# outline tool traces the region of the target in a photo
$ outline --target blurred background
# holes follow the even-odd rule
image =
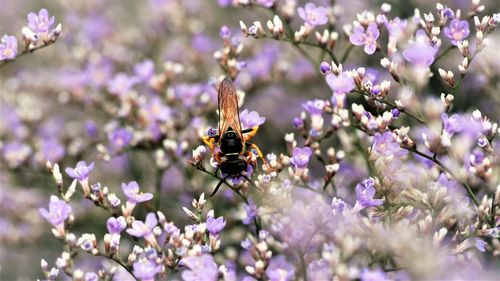
[[[61,36],[54,45],[23,56],[0,68],[0,138],[2,153],[0,168],[0,280],[31,280],[42,277],[39,265],[42,257],[53,264],[63,246],[51,236],[49,224],[39,215],[38,208],[47,206],[49,195],[57,192],[52,178],[45,168],[45,161],[49,160],[63,167],[74,167],[79,160],[94,161],[96,166],[91,176],[92,182],[100,182],[118,194],[122,182],[137,181],[143,190],[153,192],[160,186],[160,209],[180,226],[188,222],[180,207],[189,205],[192,198],[211,191],[216,184],[187,164],[193,149],[201,144],[199,137],[217,124],[215,80],[223,74],[213,54],[224,46],[219,33],[221,26],[227,26],[244,47],[241,59],[245,64],[235,82],[238,88],[246,93],[242,109],[255,110],[267,119],[254,140],[265,153],[273,152],[278,155],[286,150],[284,134],[293,130],[292,121],[303,110],[301,103],[314,98],[330,99],[331,91],[314,65],[289,44],[268,39],[244,38],[239,28],[239,20],[249,23],[259,19],[264,24],[272,15],[268,10],[257,7],[221,7],[222,1],[177,0],[109,1],[86,0],[54,1],[0,0],[0,34],[16,35],[21,48],[21,28],[27,25],[26,14],[46,8],[63,27]],[[476,59],[455,98],[456,111],[470,112],[477,108],[497,121],[500,111],[500,68],[498,51],[500,41],[498,33],[492,35],[490,45]],[[217,213],[226,213],[232,230],[223,236],[225,254],[231,256],[243,235],[242,209],[231,203],[235,196],[226,189],[218,199],[208,203]],[[72,204],[76,218],[74,232],[93,232],[100,238],[105,232],[106,212],[95,208],[79,194],[80,204]],[[343,24],[351,23],[356,14],[368,9],[378,10],[382,1],[339,0],[334,2],[335,28],[341,34]],[[391,14],[404,18],[412,16],[415,7],[425,11],[435,9],[435,1],[413,0],[409,1],[384,1],[392,4]],[[354,48],[343,69],[365,66],[377,76],[380,71],[380,55],[364,56],[361,48]],[[144,144],[142,148],[121,149],[115,154],[116,131],[125,127],[132,135],[132,142]],[[436,100],[446,88],[440,80],[434,76],[422,94]],[[440,67],[451,69],[461,56],[456,51],[440,63]],[[467,9],[469,0],[443,1],[448,7]],[[358,178],[338,179],[348,187],[366,175],[366,171],[360,167]],[[498,1],[485,1],[486,13],[499,12]],[[90,270],[102,262],[96,256],[80,266]],[[342,54],[346,48],[345,40],[340,40],[333,53]],[[126,102],[117,98],[120,92],[132,92],[132,98]],[[305,49],[316,60],[322,57],[319,50]],[[152,76],[167,72],[165,81],[153,81]],[[297,29],[303,21],[296,18],[291,25]],[[331,1],[311,1],[327,7]],[[332,138],[325,146],[338,143],[340,139]],[[158,140],[171,140],[162,146]],[[139,210],[137,216],[145,214],[147,210]],[[300,7],[307,1],[297,1]],[[358,96],[351,101],[363,101]]]

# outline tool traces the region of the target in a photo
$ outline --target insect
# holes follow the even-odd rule
[[[210,196],[214,195],[227,178],[234,176],[241,176],[251,183],[250,179],[243,173],[250,164],[252,149],[255,149],[258,155],[264,162],[268,166],[259,147],[249,141],[258,133],[259,125],[249,129],[242,130],[239,114],[238,102],[236,89],[229,78],[225,78],[220,84],[218,92],[219,125],[218,134],[214,133],[203,137],[203,142],[208,145],[216,162],[219,163],[220,170],[225,175],[222,180],[218,183],[215,189]],[[220,148],[216,151],[216,145]]]

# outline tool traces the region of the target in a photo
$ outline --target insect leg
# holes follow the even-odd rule
[[[250,129],[246,129],[241,133],[245,134],[244,139],[245,142],[247,142],[251,140],[255,135],[257,132],[259,128],[259,126],[254,126],[253,128],[249,130]]]
[[[261,151],[258,146],[252,143],[248,143],[248,141],[246,144],[248,148],[252,148],[256,150],[259,158],[261,158],[265,165],[269,168],[270,168],[270,166],[267,161],[264,157],[262,152]]]
[[[228,184],[225,182],[226,180],[230,175],[226,175],[225,177],[220,180],[215,189],[211,194],[210,197],[214,196],[222,184],[224,183]]]

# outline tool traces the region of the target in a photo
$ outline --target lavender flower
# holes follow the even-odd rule
[[[113,78],[108,84],[108,90],[111,94],[119,96],[122,96],[128,94],[132,88],[137,82],[137,79],[128,75],[125,73],[117,73]]]
[[[121,187],[123,192],[126,196],[128,200],[128,202],[135,203],[140,203],[151,200],[154,196],[150,193],[144,193],[140,192],[139,187],[139,186],[136,181],[132,181],[127,184],[123,183],[122,183]]]
[[[65,201],[61,200],[56,196],[52,195],[50,201],[48,210],[43,208],[39,209],[40,214],[49,222],[56,227],[63,225],[64,221],[68,219],[72,212],[71,206],[67,203]]]
[[[394,156],[395,157],[400,158],[407,155],[407,151],[402,149],[398,143],[394,139],[391,132],[384,132],[383,134],[377,133],[375,134],[374,139],[373,147],[376,154],[382,156],[386,157],[390,157]]]
[[[31,30],[36,33],[44,33],[48,32],[51,27],[54,23],[55,19],[54,16],[50,17],[48,11],[44,8],[38,12],[38,15],[32,12],[27,15],[28,23],[29,21],[28,25]]]
[[[330,74],[326,75],[326,79],[327,83],[330,87],[333,90],[334,94],[344,94],[349,92],[355,88],[355,83],[353,78],[350,74],[346,72],[343,72],[338,75]]]
[[[156,274],[160,273],[161,271],[161,265],[158,265],[154,260],[142,259],[137,261],[133,264],[133,273],[135,277],[140,279],[144,281],[153,281]]]
[[[107,227],[108,233],[113,234],[119,234],[126,228],[127,224],[126,219],[122,216],[116,218],[114,217],[110,217],[107,221]]]
[[[293,265],[291,263],[287,262],[284,256],[279,256],[272,259],[267,269],[266,270],[266,276],[272,281],[286,281],[293,280],[295,273],[295,269]]]
[[[153,228],[154,229],[158,223],[155,213],[148,213],[145,222],[140,221],[136,219],[132,224],[132,228],[129,228],[125,231],[130,235],[136,237],[143,237],[148,243],[154,247],[158,246],[156,238],[153,232]]]
[[[222,231],[226,224],[226,222],[223,217],[220,217],[216,219],[213,217],[208,217],[206,221],[206,225],[207,229],[210,233],[211,234],[215,236],[216,235]]]
[[[87,166],[86,162],[84,161],[79,161],[76,166],[75,168],[66,168],[65,170],[67,174],[71,177],[80,181],[84,181],[88,180],[89,175],[92,170],[93,170],[94,166],[94,162],[92,162]]]
[[[293,149],[292,158],[290,161],[293,166],[297,168],[302,168],[300,169],[306,168],[310,160],[311,154],[312,156],[312,152],[311,148],[307,147],[302,148],[296,147]]]
[[[0,44],[0,61],[6,60],[10,60],[15,58],[17,54],[17,40],[15,36],[4,35],[1,39]]]
[[[135,65],[134,66],[134,73],[136,77],[139,81],[147,81],[154,75],[155,67],[153,61],[150,60],[146,60],[142,62]]]
[[[323,25],[327,23],[328,22],[327,11],[325,7],[319,6],[318,7],[313,3],[309,2],[303,7],[299,7],[298,9],[298,13],[300,17],[304,20],[307,25],[312,26]]]
[[[365,180],[364,180],[360,183],[356,185],[355,189],[357,198],[357,204],[358,206],[358,203],[361,208],[374,207],[383,204],[383,200],[381,199],[373,199],[374,196],[376,191],[375,190],[375,183],[373,178],[369,178]]]
[[[201,280],[210,281],[214,281],[218,279],[218,268],[214,261],[212,255],[205,255],[199,256],[189,256],[182,259],[183,264],[189,269],[182,271],[182,276],[183,280],[188,281],[194,281]]]
[[[433,62],[438,51],[438,47],[432,45],[429,40],[424,30],[418,30],[416,34],[416,40],[408,45],[408,46],[403,52],[403,57],[409,62],[414,65],[418,67],[425,67],[430,66]]]
[[[354,45],[359,46],[364,45],[364,52],[370,55],[374,53],[376,49],[377,45],[377,40],[380,34],[376,22],[371,22],[366,29],[363,26],[359,25],[355,27],[353,33],[349,36],[350,42]]]
[[[112,147],[115,151],[119,151],[126,147],[128,145],[129,145],[133,138],[133,134],[128,129],[124,128],[117,128],[111,132],[108,137],[110,143]]]
[[[407,20],[405,19],[401,19],[397,17],[387,22],[385,22],[385,26],[387,29],[389,34],[389,38],[393,40],[397,40],[399,38],[403,35],[405,30],[407,27]]]
[[[370,268],[367,268],[363,269],[360,275],[360,277],[361,281],[383,281],[388,280],[385,273],[379,269],[374,270],[368,269]]]
[[[265,122],[266,118],[265,117],[261,117],[258,112],[254,111],[250,112],[246,109],[241,112],[240,113],[240,120],[242,127],[242,129],[250,129],[256,126],[260,126],[261,125]]]
[[[246,216],[243,221],[243,223],[247,225],[251,223],[253,220],[258,214],[258,208],[255,204],[252,198],[251,197],[248,201],[248,202],[249,203],[244,205],[244,209],[246,214]]]
[[[460,20],[456,18],[452,20],[451,21],[449,25],[443,29],[443,34],[451,40],[451,44],[456,46],[458,41],[459,42],[460,42],[464,40],[468,36],[470,32],[469,27],[469,23],[465,20]]]

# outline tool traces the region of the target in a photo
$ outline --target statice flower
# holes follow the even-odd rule
[[[357,25],[354,29],[353,33],[349,36],[350,41],[353,45],[360,46],[364,45],[364,52],[370,55],[374,53],[376,49],[377,45],[377,40],[380,34],[376,22],[371,22],[366,29],[361,25]]]
[[[246,216],[243,221],[243,223],[247,225],[251,223],[253,220],[258,214],[258,208],[255,204],[253,200],[253,199],[249,198],[248,203],[243,206],[246,214]]]
[[[331,74],[327,74],[326,79],[327,83],[335,94],[344,94],[349,92],[355,88],[355,83],[353,78],[350,74],[346,72],[343,72],[337,75]]]
[[[438,47],[432,45],[427,36],[424,30],[417,30],[416,37],[414,42],[410,43],[407,47],[403,52],[403,57],[409,62],[414,65],[418,67],[425,67],[430,66],[433,62],[438,51]]]
[[[131,90],[133,86],[137,83],[137,79],[128,75],[125,73],[117,73],[113,78],[108,84],[108,90],[111,94],[119,96],[122,96],[128,94]]]
[[[293,280],[295,273],[295,269],[293,265],[291,263],[287,262],[284,256],[279,256],[272,259],[267,269],[266,270],[266,276],[272,281],[286,281]]]
[[[148,244],[156,248],[158,246],[156,238],[153,232],[153,230],[158,223],[155,213],[148,213],[145,222],[140,221],[136,219],[132,224],[132,228],[129,228],[125,231],[130,235],[136,237],[142,237],[146,240]]]
[[[254,111],[249,112],[246,108],[245,110],[241,111],[240,114],[240,120],[242,127],[242,129],[250,129],[256,126],[260,126],[261,125],[265,122],[266,118],[265,117],[261,117],[258,112]]]
[[[257,4],[264,7],[269,8],[273,7],[275,4],[276,0],[256,0],[256,4]]]
[[[370,268],[366,268],[361,271],[360,278],[361,281],[383,281],[388,280],[386,273],[385,273],[379,269],[374,270],[368,269]]]
[[[93,170],[94,166],[94,162],[91,162],[88,166],[85,161],[79,161],[76,166],[75,168],[66,168],[65,170],[68,175],[73,178],[76,179],[81,182],[86,181],[87,181],[91,171]]]
[[[133,138],[133,133],[128,130],[129,129],[123,128],[116,128],[109,134],[108,138],[111,145],[114,151],[119,151],[129,145]]]
[[[51,27],[54,23],[55,19],[54,16],[50,17],[48,11],[44,8],[38,12],[38,15],[34,13],[29,13],[27,17],[28,21],[28,25],[31,30],[36,33],[47,33]]]
[[[365,180],[364,180],[356,185],[355,189],[357,200],[356,205],[357,205],[363,209],[369,207],[375,207],[380,205],[384,203],[382,199],[373,199],[374,196],[376,192],[375,187],[375,183],[373,178],[369,178]]]
[[[182,272],[182,279],[186,281],[195,281],[199,280],[212,281],[216,281],[218,278],[218,268],[211,255],[206,254],[201,256],[190,256],[182,259],[183,264],[188,268]]]
[[[390,40],[396,40],[401,37],[404,33],[404,32],[407,27],[407,20],[405,19],[401,19],[398,17],[395,18],[389,21],[385,22],[385,27],[387,28],[389,35]]]
[[[313,26],[322,25],[326,24],[328,21],[327,13],[327,9],[326,8],[321,6],[317,6],[313,3],[309,2],[303,7],[299,7],[298,9],[298,13],[300,17],[304,20],[306,24],[313,27]]]
[[[139,186],[137,182],[136,181],[132,181],[127,184],[123,183],[122,183],[121,187],[123,192],[126,196],[128,202],[136,204],[136,203],[140,203],[148,201],[152,199],[154,196],[150,193],[143,193],[139,190]]]
[[[120,233],[126,228],[127,224],[126,219],[122,216],[116,218],[114,217],[110,217],[107,221],[107,227],[108,233],[113,234],[118,234]]]
[[[57,139],[53,138],[49,138],[44,140],[41,145],[41,149],[42,157],[43,162],[49,161],[53,163],[57,162],[63,158],[65,153],[65,148]]]
[[[377,133],[375,134],[374,139],[373,146],[373,150],[377,155],[385,157],[393,157],[400,158],[407,155],[407,151],[402,149],[399,144],[395,141],[391,132],[384,132],[383,134]]]
[[[469,23],[465,20],[460,20],[456,18],[452,20],[451,21],[449,25],[443,29],[443,34],[451,40],[451,44],[456,46],[458,41],[459,42],[460,42],[467,38],[470,32],[469,27]]]
[[[17,141],[14,141],[4,144],[2,148],[1,147],[3,157],[10,167],[14,168],[19,166],[25,162],[31,153],[32,151],[31,147],[24,143]]]
[[[293,166],[297,168],[302,168],[300,169],[306,168],[310,160],[311,154],[312,156],[312,152],[311,148],[307,147],[302,148],[296,147],[293,150],[292,157],[290,161]]]
[[[70,205],[64,201],[53,195],[52,194],[50,201],[48,210],[43,208],[39,209],[40,214],[50,223],[55,227],[60,237],[64,236],[64,222],[69,218],[72,213],[72,209]]]
[[[158,265],[154,260],[144,259],[140,259],[133,264],[133,273],[135,277],[140,279],[144,281],[154,281],[155,279],[154,280],[155,275],[161,272],[161,265]]]
[[[210,233],[211,234],[215,236],[216,235],[220,233],[225,226],[226,224],[226,222],[223,217],[220,217],[216,219],[213,217],[208,217],[206,221],[206,225],[207,229]]]
[[[149,80],[154,74],[155,68],[154,64],[152,60],[146,60],[142,62],[135,65],[134,66],[134,73],[137,79],[144,82]]]
[[[10,60],[15,58],[17,54],[17,40],[15,36],[4,35],[1,39],[0,44],[0,61],[6,60]]]

